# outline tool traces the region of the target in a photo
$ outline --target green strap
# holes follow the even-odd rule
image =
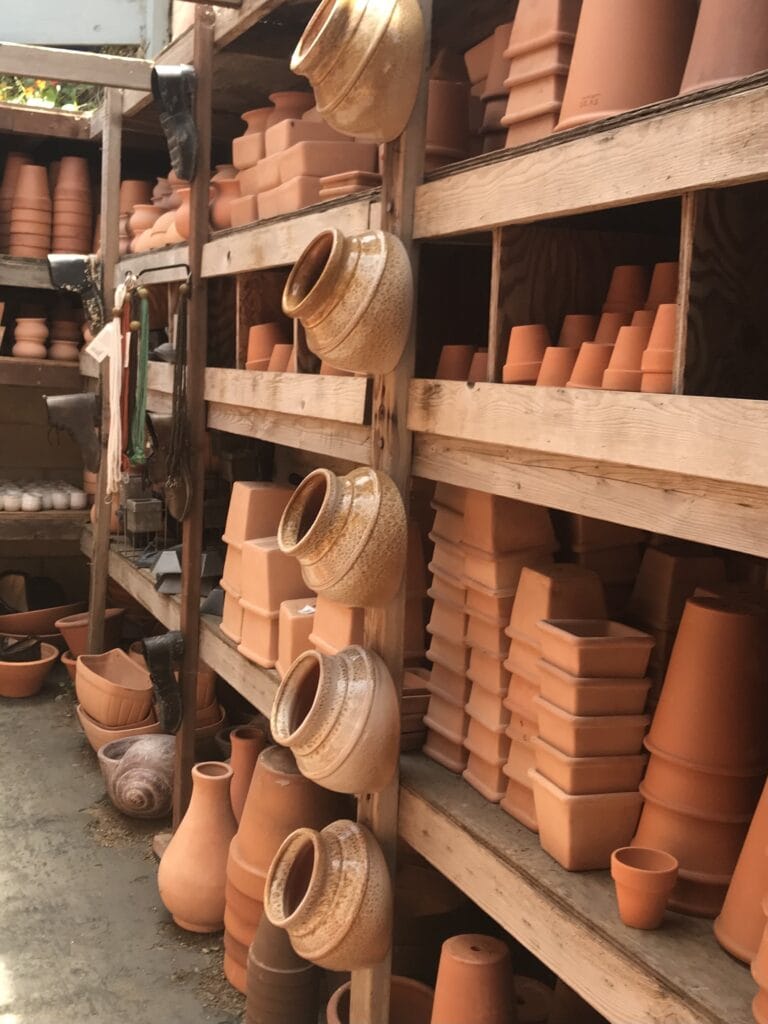
[[[140,289],[140,323],[136,369],[135,399],[131,427],[130,445],[128,453],[129,460],[135,465],[142,465],[146,463],[147,457],[145,443],[145,434],[149,344],[149,299],[145,289]]]

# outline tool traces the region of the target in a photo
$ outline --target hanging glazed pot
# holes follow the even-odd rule
[[[193,791],[188,809],[161,860],[158,873],[158,885],[161,899],[179,927],[189,931],[204,933],[219,931],[223,926],[227,853],[237,827],[231,808],[229,791],[232,771],[228,765],[217,762],[204,762],[192,768]]]
[[[288,932],[293,948],[300,956],[331,971],[350,971],[372,966],[382,961],[390,947],[392,927],[393,899],[390,875],[380,847],[370,832],[363,826],[348,820],[338,820],[319,832],[303,828],[292,833],[280,847],[271,865],[265,886],[264,909],[269,921]]]
[[[98,750],[97,754],[108,797],[117,809],[130,817],[143,818],[161,818],[170,813],[173,793],[175,737],[163,735],[148,735],[116,740],[106,744]]]
[[[386,786],[394,773],[399,751],[400,719],[395,686],[384,662],[375,652],[353,645],[330,657],[315,651],[304,652],[288,670],[273,703],[270,725],[275,740],[293,751],[302,774],[328,789],[344,793],[378,792]]]
[[[291,59],[291,70],[308,78],[314,89],[318,112],[332,128],[356,138],[378,142],[392,141],[404,131],[414,106],[423,70],[425,30],[418,0],[385,0],[377,4],[366,0],[322,0],[307,26]]]
[[[370,231],[346,237],[337,229],[330,229],[317,236],[304,251],[292,270],[283,293],[283,311],[290,317],[302,321],[310,350],[336,368],[365,373],[386,373],[394,369],[402,356],[411,322],[413,295],[412,269],[405,248],[397,236],[381,231]]]

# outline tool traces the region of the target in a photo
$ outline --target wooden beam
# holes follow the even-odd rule
[[[79,83],[86,83],[110,88],[139,90],[145,92],[151,91],[151,78],[152,62],[144,59],[114,56],[83,51],[0,42],[0,73]]]
[[[58,542],[78,540],[88,520],[88,513],[76,511],[47,511],[38,513],[18,512],[0,512],[0,541],[41,541],[54,540]]]
[[[79,364],[37,359],[25,359],[9,356],[0,358],[0,385],[8,385],[78,390],[80,382]]]
[[[126,273],[141,274],[142,283],[149,285],[180,282],[186,280],[189,270],[189,245],[181,245],[170,247],[164,247],[144,253],[132,254],[123,257],[115,269],[115,284],[122,282]]]
[[[0,132],[69,139],[90,140],[90,114],[71,113],[67,111],[36,108],[24,104],[0,103]]]
[[[259,372],[244,370],[208,369],[206,373],[205,401],[239,406],[291,415],[351,424],[365,424],[368,406],[369,379],[360,377],[342,377],[312,374]]]
[[[18,257],[2,254],[0,258],[0,286],[53,290],[47,260],[41,259]]]

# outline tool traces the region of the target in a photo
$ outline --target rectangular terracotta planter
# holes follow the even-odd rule
[[[431,585],[427,591],[427,596],[434,601],[441,601],[457,609],[465,610],[465,602],[466,588],[459,584],[454,584],[447,579],[439,576],[433,576]]]
[[[479,648],[489,655],[503,659],[508,655],[510,642],[502,627],[478,615],[468,615],[466,622],[465,637],[467,644],[473,648]]]
[[[514,779],[508,778],[506,794],[500,802],[501,808],[513,818],[534,832],[538,832],[538,825],[533,791],[530,785],[526,786]]]
[[[462,772],[466,766],[469,753],[464,749],[462,744],[458,744],[448,739],[437,732],[428,729],[426,740],[423,747],[423,752],[432,759],[447,769],[458,774]]]
[[[465,706],[465,710],[470,717],[479,722],[488,729],[495,732],[503,732],[509,723],[510,717],[510,712],[504,705],[504,698],[493,694],[478,685],[473,685],[468,702]]]
[[[467,625],[467,617],[463,609],[438,600],[434,602],[427,630],[431,635],[439,636],[456,643],[461,642],[465,640]]]
[[[453,544],[461,543],[463,530],[463,515],[449,508],[442,508],[438,506],[435,512],[432,533],[435,537]]]
[[[514,600],[514,595],[501,597],[475,587],[466,588],[465,606],[469,615],[475,614],[481,616],[487,621],[495,623],[501,627],[505,627],[508,625]]]
[[[471,684],[464,672],[456,672],[435,661],[427,685],[430,693],[435,693],[459,707],[464,708],[471,690]]]
[[[221,580],[221,585],[225,592],[223,608],[223,615],[220,625],[221,632],[234,643],[239,644],[241,639],[243,614],[243,610],[240,604],[240,594],[230,589]]]
[[[234,542],[227,545],[227,552],[225,558],[222,580],[226,585],[239,593],[242,588],[242,544]]]
[[[502,554],[491,555],[462,543],[461,548],[464,555],[464,576],[469,587],[477,584],[488,589],[508,591],[517,587],[523,569],[528,566],[550,562],[552,558],[550,549],[544,548],[537,548]]]
[[[541,738],[565,754],[572,757],[585,757],[636,754],[641,751],[644,737],[650,722],[650,715],[614,716],[572,716],[539,696],[535,702],[538,709],[538,732]]]
[[[251,661],[264,668],[273,668],[278,657],[279,625],[279,611],[267,613],[241,598],[240,604],[243,610],[241,641],[238,647],[238,652]]]
[[[426,657],[433,662],[437,662],[453,672],[466,674],[469,658],[469,649],[462,643],[453,643],[441,637],[433,635]]]
[[[501,765],[489,763],[471,750],[468,756],[467,766],[463,773],[463,778],[487,800],[493,803],[498,803],[505,795],[507,784]]]
[[[643,800],[637,791],[586,795],[569,795],[535,770],[531,770],[531,776],[541,847],[568,871],[582,871],[609,868],[612,850],[628,845],[634,834]]]
[[[424,724],[429,728],[455,743],[462,744],[467,734],[469,720],[463,707],[458,707],[436,693],[432,693],[426,715],[424,717]]]
[[[573,675],[583,677],[641,677],[645,674],[654,642],[652,637],[631,627],[604,619],[561,619],[557,620],[544,620],[539,623],[539,632],[542,654],[545,660]]]
[[[536,768],[544,777],[567,793],[573,795],[583,795],[599,793],[628,792],[638,789],[648,758],[646,754],[572,758],[539,738],[534,739],[532,749]]]
[[[434,543],[433,559],[429,566],[431,572],[447,576],[452,580],[460,581],[463,577],[464,567],[464,556],[460,546],[440,539],[431,531],[429,537]]]
[[[575,676],[542,659],[539,663],[538,680],[542,697],[564,711],[577,716],[621,715],[641,714],[644,710],[651,683],[649,678],[600,678]]]
[[[504,666],[500,658],[488,654],[477,648],[473,648],[470,653],[469,666],[466,673],[468,679],[495,695],[503,698],[506,694],[509,686],[510,674]]]

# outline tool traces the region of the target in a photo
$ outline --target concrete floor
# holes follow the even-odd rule
[[[242,1018],[243,1000],[222,977],[222,936],[193,936],[176,928],[159,900],[156,885],[156,864],[149,847],[158,824],[140,824],[117,813],[106,799],[96,759],[76,725],[68,686],[58,675],[48,681],[42,694],[33,700],[0,700],[0,1011],[0,1024],[124,1024],[234,1024]]]

